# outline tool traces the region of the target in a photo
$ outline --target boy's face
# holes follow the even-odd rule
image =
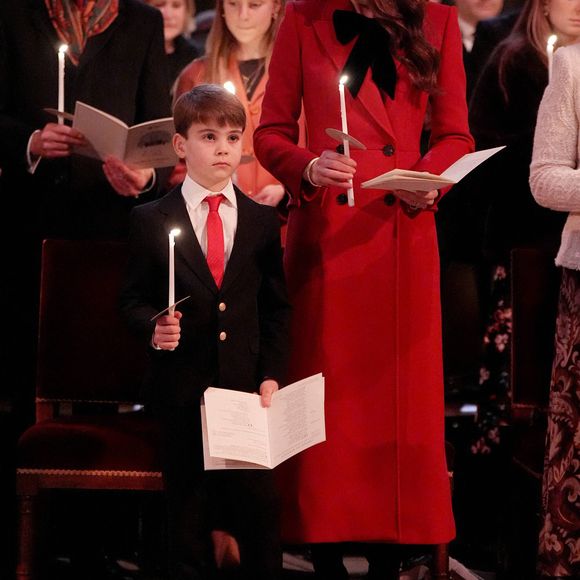
[[[225,186],[240,163],[242,151],[242,128],[228,125],[220,127],[214,122],[204,124],[194,123],[189,127],[186,138],[179,134],[174,135],[173,142],[176,153],[180,158],[185,159],[188,175],[199,184],[210,191],[221,191]]]

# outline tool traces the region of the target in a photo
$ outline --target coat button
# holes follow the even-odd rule
[[[225,331],[221,331],[219,335],[219,340],[223,342],[224,341],[227,339],[227,333]]]
[[[225,311],[227,307],[225,303],[224,302],[220,302],[222,303],[219,303],[218,308],[220,312],[224,312]]]
[[[390,193],[384,196],[384,201],[385,205],[390,206],[394,205],[396,202],[396,197],[394,194]]]
[[[341,193],[336,196],[336,200],[338,205],[344,205],[348,202],[348,198],[346,193]]]
[[[338,153],[344,155],[344,146],[343,144],[339,144],[338,146],[337,144],[336,151]]]
[[[395,149],[394,145],[390,144],[388,144],[383,147],[382,151],[385,156],[391,156],[395,153]]]

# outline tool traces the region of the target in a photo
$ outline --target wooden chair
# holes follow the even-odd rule
[[[36,422],[23,433],[18,444],[16,487],[19,506],[19,549],[16,578],[33,580],[38,522],[35,517],[37,497],[42,490],[61,489],[158,491],[162,489],[161,462],[157,446],[159,434],[156,424],[142,413],[133,410],[138,398],[145,360],[145,350],[127,331],[118,311],[118,295],[127,253],[126,245],[121,242],[46,240],[43,245],[36,390]]]

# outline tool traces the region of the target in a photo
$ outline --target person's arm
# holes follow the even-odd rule
[[[438,92],[431,96],[431,133],[429,150],[415,166],[410,169],[421,171],[428,171],[438,175],[463,155],[474,150],[474,142],[469,130],[466,99],[466,85],[462,59],[462,46],[461,37],[457,21],[457,15],[455,7],[449,7],[440,53],[440,66],[438,76]]]
[[[261,394],[266,394],[265,402],[274,390],[274,382],[279,386],[284,384],[288,362],[289,344],[289,327],[291,308],[288,297],[282,261],[282,250],[280,240],[280,225],[275,209],[263,207],[264,223],[264,242],[259,256],[262,279],[258,297],[260,337],[260,352],[258,364],[258,375],[261,385]]]
[[[139,83],[136,101],[136,117],[132,125],[138,123],[171,116],[171,103],[169,93],[169,83],[164,46],[163,25],[162,14],[155,9],[152,15],[146,20],[147,32],[149,40],[139,74]],[[124,179],[124,183],[117,183],[111,180],[105,171],[110,183],[119,194],[125,196],[141,196],[145,201],[154,199],[166,192],[166,184],[172,169],[171,167],[164,168],[136,170],[126,166],[118,170]],[[155,177],[151,177],[154,171]]]
[[[193,61],[181,71],[175,83],[175,87],[173,99],[173,103],[183,94],[198,85],[204,82],[206,59],[202,57]]]
[[[303,172],[310,161],[316,157],[314,153],[298,146],[299,138],[299,121],[302,105],[302,77],[300,35],[297,15],[293,4],[289,3],[286,8],[286,14],[278,32],[269,68],[269,76],[267,88],[262,105],[260,124],[254,133],[254,149],[259,162],[282,183],[284,183],[291,196],[297,200],[304,189],[309,189],[314,195],[316,188],[303,180]]]
[[[152,256],[155,244],[151,243],[152,234],[151,227],[147,225],[144,212],[142,206],[131,211],[129,241],[129,253],[126,271],[120,295],[120,305],[121,311],[131,331],[138,335],[147,345],[153,346],[153,339],[156,328],[156,322],[150,320],[159,310],[154,305],[161,304],[160,299],[154,295],[154,282],[157,278]]]
[[[532,161],[530,169],[530,187],[536,201],[541,205],[554,210],[570,212],[580,212],[580,173],[578,167],[579,112],[580,100],[578,74],[580,59],[574,61],[572,52],[561,48],[555,53],[553,63],[553,77],[545,92],[539,108],[537,120]]]

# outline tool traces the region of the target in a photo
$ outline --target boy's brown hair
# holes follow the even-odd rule
[[[194,124],[204,124],[215,122],[220,128],[227,125],[244,130],[246,123],[246,115],[243,106],[237,97],[218,84],[202,84],[181,95],[177,100],[173,108],[173,117],[176,132],[186,138],[188,129]]]

